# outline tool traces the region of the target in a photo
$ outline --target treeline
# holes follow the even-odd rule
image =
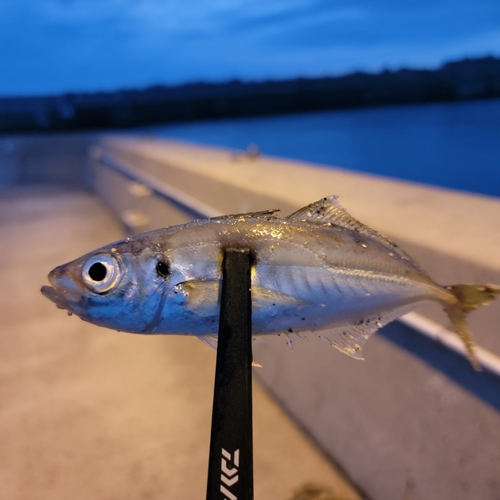
[[[0,99],[0,132],[64,131],[135,127],[160,123],[292,113],[297,112],[388,105],[495,98],[500,96],[500,58],[486,57],[478,59],[468,59],[447,63],[437,70],[416,70],[404,69],[373,74],[359,72],[340,77],[330,77],[244,83],[237,80],[220,84],[201,83],[184,85],[175,87],[157,86],[139,90],[128,90],[105,93],[69,93],[63,95]]]

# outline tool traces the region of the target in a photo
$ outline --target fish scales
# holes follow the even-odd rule
[[[424,299],[440,302],[467,347],[470,360],[477,366],[470,333],[464,319],[468,312],[492,300],[500,291],[496,285],[459,285],[443,287],[434,282],[409,256],[387,239],[350,216],[339,204],[335,196],[322,199],[286,217],[276,217],[273,211],[213,218],[149,232],[111,244],[55,269],[48,275],[52,287],[44,286],[41,291],[58,306],[98,325],[134,333],[197,335],[212,346],[218,327],[223,253],[226,248],[249,248],[254,256],[251,273],[252,293],[252,330],[255,335],[314,332],[343,352],[357,358],[362,358],[362,346],[372,333],[389,321],[413,308]]]

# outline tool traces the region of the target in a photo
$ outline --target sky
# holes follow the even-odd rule
[[[500,0],[494,0],[204,0],[0,0],[0,96],[13,96],[145,87],[160,84],[174,85],[187,82],[204,81],[218,82],[236,79],[246,81],[345,74],[354,71],[377,71],[385,69],[436,67],[446,61],[488,55],[500,56]]]

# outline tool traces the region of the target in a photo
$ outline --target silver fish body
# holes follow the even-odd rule
[[[119,330],[137,333],[196,335],[206,339],[214,336],[218,330],[222,261],[225,248],[249,248],[254,259],[251,273],[252,287],[252,330],[255,335],[313,332],[347,354],[360,358],[363,344],[371,334],[386,323],[412,309],[421,301],[432,300],[442,303],[446,310],[460,309],[456,292],[435,283],[401,250],[382,236],[352,218],[337,202],[335,197],[327,197],[285,218],[275,217],[273,211],[208,219],[150,232],[109,245],[53,270],[48,277],[53,287],[43,287],[41,291],[58,305],[95,324]],[[498,291],[494,286],[486,289],[490,301]],[[473,352],[471,340],[460,333]],[[481,304],[489,301],[481,296]]]

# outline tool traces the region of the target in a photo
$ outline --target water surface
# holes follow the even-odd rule
[[[211,121],[151,127],[147,131],[159,136],[244,150],[250,143],[255,143],[264,154],[309,161],[392,177],[500,197],[500,99],[493,100],[321,112],[278,116]]]

